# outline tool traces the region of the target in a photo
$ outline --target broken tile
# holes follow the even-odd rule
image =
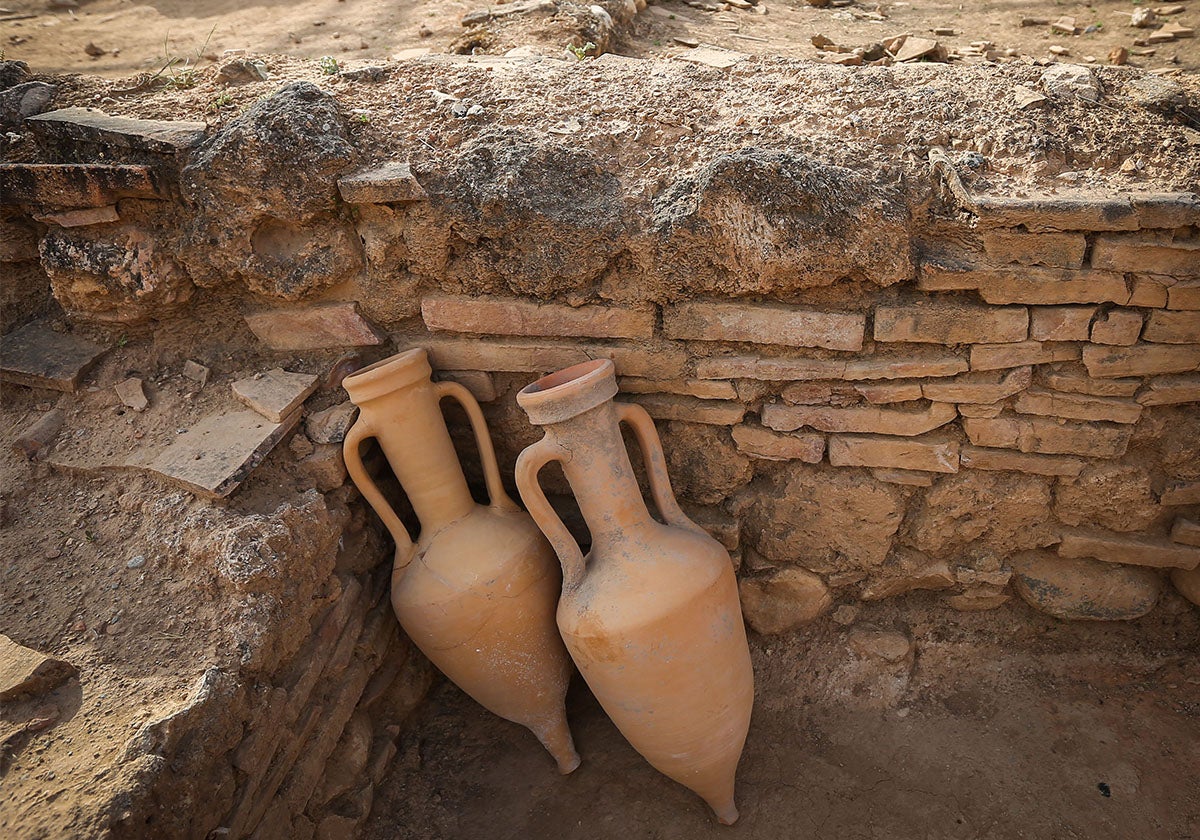
[[[5,635],[0,634],[0,702],[6,702],[23,697],[45,694],[57,688],[79,672],[69,663],[46,655],[17,643]]]
[[[291,372],[277,368],[232,383],[233,392],[239,400],[273,422],[278,423],[297,409],[300,404],[316,389],[318,380],[317,375]]]
[[[356,302],[340,302],[303,308],[271,310],[245,315],[247,324],[257,337],[274,350],[303,350],[377,345],[383,343],[383,338],[359,312]]]
[[[247,409],[209,415],[166,447],[147,453],[135,453],[125,461],[124,466],[151,471],[182,485],[191,491],[208,497],[221,498],[230,495],[271,450],[299,421],[300,412],[294,412],[279,423],[272,423],[256,412]]]
[[[77,389],[83,376],[107,349],[83,338],[56,332],[42,321],[25,326],[0,339],[0,379],[22,385],[72,392]]]
[[[149,406],[149,402],[144,392],[143,382],[140,378],[132,377],[114,386],[114,390],[124,405],[138,412],[143,412]]]
[[[182,372],[183,376],[197,383],[202,387],[206,385],[209,379],[210,373],[209,368],[192,360],[187,360],[184,364]]]

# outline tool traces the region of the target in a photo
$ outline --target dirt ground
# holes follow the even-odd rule
[[[907,630],[915,642],[915,665],[859,659],[846,645],[847,630],[827,618],[787,638],[753,640],[757,703],[737,782],[741,821],[731,829],[716,824],[699,798],[652,770],[621,737],[583,685],[574,685],[567,707],[584,764],[564,779],[527,731],[488,714],[448,683],[435,690],[401,752],[400,768],[377,793],[365,840],[560,838],[564,840],[680,840],[698,838],[938,840],[942,838],[1157,838],[1175,840],[1200,837],[1200,790],[1192,782],[1200,770],[1200,614],[1180,601],[1136,623],[1105,625],[1053,622],[1016,603],[988,613],[961,614],[911,596],[906,602],[865,606],[857,622]]]
[[[76,10],[49,10],[47,0],[6,0],[0,13],[0,47],[8,58],[27,61],[37,72],[87,72],[116,78],[159,68],[173,59],[205,66],[220,60],[225,49],[298,56],[382,59],[413,48],[447,53],[452,40],[463,33],[462,14],[488,5],[480,0],[432,0],[420,3],[373,0],[82,0]],[[641,57],[677,53],[686,49],[673,39],[688,39],[754,54],[816,58],[811,39],[817,33],[850,48],[904,33],[935,38],[952,50],[988,40],[1000,51],[1040,59],[1052,59],[1051,46],[1069,51],[1058,60],[1107,63],[1109,52],[1120,45],[1135,51],[1134,41],[1152,30],[1131,28],[1129,15],[1141,4],[1125,0],[1094,0],[1090,3],[1059,0],[996,0],[962,3],[955,0],[913,0],[909,2],[859,2],[845,8],[814,8],[802,0],[761,0],[767,15],[737,9],[709,12],[672,0],[652,5],[634,21],[632,35],[617,47],[619,53]],[[1130,65],[1162,70],[1200,71],[1200,39],[1192,38],[1149,47],[1153,55],[1131,55]],[[1055,34],[1047,25],[1021,26],[1022,19],[1056,20],[1064,16],[1074,17],[1081,35]],[[1200,2],[1192,1],[1183,12],[1162,20],[1195,28],[1200,26]],[[933,35],[934,30],[952,30],[954,34]]]

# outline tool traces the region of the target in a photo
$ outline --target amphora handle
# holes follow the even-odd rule
[[[376,436],[376,432],[366,423],[361,414],[344,438],[343,453],[348,473],[365,498],[383,522],[395,541],[397,549],[396,558],[396,566],[401,568],[407,565],[413,554],[413,542],[407,530],[364,467],[359,447],[363,441]]]
[[[548,540],[559,558],[563,571],[563,590],[568,591],[578,587],[583,579],[585,566],[583,554],[578,544],[548,501],[538,481],[539,471],[552,460],[563,461],[569,455],[549,438],[544,438],[521,451],[516,462],[515,476],[518,489],[529,513]]]
[[[652,419],[643,407],[636,404],[614,402],[619,421],[628,424],[634,432],[640,448],[649,479],[650,487],[657,507],[664,521],[670,525],[703,534],[707,536],[707,532],[686,516],[679,506],[671,486],[660,438]]]
[[[434,384],[434,392],[438,400],[448,397],[458,402],[466,412],[472,427],[483,467],[486,486],[489,494],[490,506],[497,510],[509,512],[515,512],[520,510],[519,506],[509,497],[503,485],[493,443],[488,430],[487,424],[477,401],[467,388],[457,382],[443,381]]]

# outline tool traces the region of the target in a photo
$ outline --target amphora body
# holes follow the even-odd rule
[[[505,493],[486,423],[476,401],[462,385],[450,382],[433,383],[425,350],[416,349],[391,357],[345,378],[343,385],[361,411],[343,446],[349,475],[392,533],[396,546],[390,598],[400,623],[417,646],[452,681],[491,712],[530,729],[557,761],[560,772],[569,773],[580,764],[566,721],[564,701],[572,666],[555,627],[554,613],[562,579],[553,552],[534,523]],[[440,410],[441,398],[455,398],[468,413],[483,464],[490,504],[485,507],[474,502]],[[418,540],[414,544],[405,527],[363,467],[359,444],[371,437],[376,438],[422,524]]]
[[[737,820],[733,780],[748,729],[753,699],[753,676],[732,564],[724,548],[682,513],[672,493],[659,440],[651,417],[639,406],[612,402],[618,388],[611,360],[582,363],[537,381],[518,394],[518,401],[533,423],[545,427],[545,438],[523,451],[517,463],[517,484],[527,507],[558,553],[565,576],[557,613],[558,626],[571,655],[595,696],[625,737],[656,769],[702,796],[726,825]],[[551,460],[559,460],[593,539],[586,558],[544,496],[538,482],[538,470]],[[665,525],[649,516],[619,430],[621,421],[631,425],[644,456],[654,498]]]

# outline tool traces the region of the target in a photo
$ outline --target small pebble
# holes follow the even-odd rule
[[[142,568],[145,564],[146,561],[144,555],[137,555],[128,560],[126,564],[127,568],[134,569]]]

